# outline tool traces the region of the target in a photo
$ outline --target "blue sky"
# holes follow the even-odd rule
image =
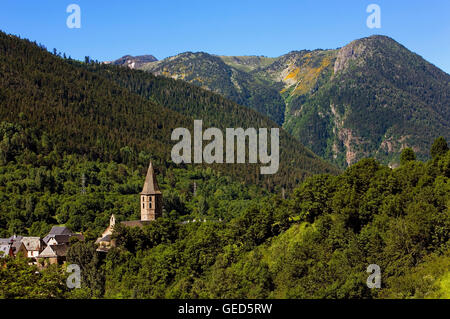
[[[0,0],[0,30],[43,43],[50,50],[55,48],[77,59],[82,59],[86,56],[102,61],[115,59],[126,54],[136,55],[153,54],[159,59],[187,51],[201,51],[224,55],[255,55],[278,56],[293,50],[340,47],[355,39],[375,34],[388,35],[450,74],[450,1],[446,0],[370,0],[327,0],[285,0],[272,1],[260,0],[230,0],[224,1],[206,0],[161,1],[47,0],[32,1],[16,0]],[[373,2],[381,7],[381,29],[369,29],[366,25],[366,7]],[[69,15],[66,11],[67,6],[74,3],[81,7],[81,29],[68,29],[65,21]]]

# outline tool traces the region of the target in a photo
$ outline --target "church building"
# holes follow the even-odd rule
[[[162,217],[162,194],[157,183],[156,176],[151,162],[150,162],[142,191],[140,194],[140,204],[141,218],[140,220],[126,221],[121,222],[121,224],[127,227],[142,227],[158,218]],[[116,220],[114,213],[110,218],[110,225],[105,230],[101,236],[97,239],[96,244],[98,244],[98,251],[107,251],[115,245],[111,237]]]

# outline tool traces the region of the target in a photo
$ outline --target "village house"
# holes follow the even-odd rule
[[[41,253],[45,246],[43,240],[39,237],[23,237],[21,241],[21,246],[18,251],[23,251],[23,247],[24,248],[26,253],[26,257],[36,259],[40,253]]]
[[[13,257],[13,250],[12,245],[8,243],[9,244],[0,243],[0,258],[4,258],[8,256],[11,257]]]
[[[50,239],[55,238],[55,236],[65,235],[69,236],[73,235],[73,232],[69,229],[67,227],[61,226],[53,226],[48,235],[46,235],[43,239],[44,242],[47,246]]]
[[[13,257],[20,253],[24,256],[33,260],[33,262],[39,261],[45,264],[55,264],[63,263],[66,259],[72,237],[82,241],[84,240],[83,235],[74,233],[66,227],[60,226],[53,226],[49,233],[42,239],[38,237],[26,237],[13,235],[12,237],[0,239],[0,253],[1,257],[9,256]],[[152,164],[150,161],[142,191],[140,194],[140,204],[141,220],[125,221],[120,223],[127,227],[142,227],[158,218],[162,217],[162,195],[157,182]],[[110,224],[96,241],[98,248],[97,250],[105,252],[115,245],[112,235],[114,227],[116,223],[116,218],[114,214],[110,218]]]
[[[35,264],[39,262],[44,265],[47,264],[62,263],[64,262],[72,239],[76,238],[83,241],[84,239],[83,235],[74,233],[66,227],[54,226],[49,233],[42,239],[39,237],[26,237],[13,235],[9,238],[0,238],[0,257],[10,256],[11,257],[15,257],[19,255],[29,258],[31,263]]]
[[[57,245],[47,245],[47,247],[39,254],[38,259],[38,260],[43,261],[44,265],[47,264],[59,264],[63,263],[66,259],[67,252],[69,248],[69,245],[65,244],[61,244]]]
[[[142,227],[162,216],[162,195],[157,182],[152,163],[150,162],[142,191],[140,194],[140,203],[141,219],[132,221],[122,221],[121,224],[127,227]],[[111,248],[115,246],[114,240],[112,239],[112,235],[116,220],[114,213],[110,218],[110,224],[96,241],[98,247],[97,251],[106,252]]]
[[[21,250],[26,256],[26,252],[25,247],[22,247],[22,239],[25,237],[21,236],[17,236],[15,233],[14,235],[8,238],[0,238],[0,245],[10,245],[11,247],[12,252],[13,256],[16,256]]]
[[[79,240],[83,241],[84,237],[80,234],[76,234],[66,227],[60,226],[53,226],[48,235],[44,237],[43,241],[46,246],[38,255],[37,259],[41,261],[45,264],[46,263],[50,264],[63,263],[66,259],[67,252],[70,246],[70,242],[72,238],[76,238]]]

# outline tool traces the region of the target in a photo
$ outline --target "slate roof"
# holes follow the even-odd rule
[[[21,245],[21,242],[24,237],[22,236],[12,235],[9,239],[13,249],[13,252],[16,253],[19,249]]]
[[[157,183],[156,177],[154,173],[153,167],[151,162],[150,162],[147,173],[142,192],[140,193],[143,195],[148,195],[161,194],[161,192]]]
[[[39,254],[38,258],[44,258],[57,257],[56,253],[55,252],[52,248],[51,245],[49,245]]]
[[[53,226],[49,233],[49,234],[56,235],[70,235],[74,233],[69,229],[67,227],[61,226]]]
[[[23,236],[18,235],[20,236],[18,236],[14,234],[14,235],[9,238],[10,240],[16,242],[14,241],[18,241],[20,242],[22,240]]]
[[[79,239],[80,241],[84,241],[85,239],[83,235],[81,234],[74,234],[70,237],[75,237]]]
[[[66,256],[68,249],[68,245],[63,244],[61,245],[49,245],[39,254],[38,258],[49,258],[62,257]]]
[[[40,237],[24,237],[21,242],[23,243],[27,251],[40,251],[42,246],[43,246]]]
[[[51,238],[56,236],[57,235],[73,235],[73,232],[69,229],[67,227],[59,226],[53,226],[51,230],[47,236],[45,236],[43,240],[46,245],[50,239]]]
[[[11,247],[11,245],[9,244],[1,244],[0,247],[0,258],[3,258],[10,255]]]
[[[102,238],[101,238],[99,242],[110,242],[111,240],[111,235],[107,235],[105,236]]]

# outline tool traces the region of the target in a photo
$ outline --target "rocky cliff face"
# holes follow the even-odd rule
[[[140,68],[144,65],[148,63],[157,61],[156,57],[152,56],[154,55],[150,55],[134,56],[126,55],[114,61],[106,62],[108,64],[121,65],[126,66],[132,69],[138,69]]]
[[[339,50],[338,50],[334,66],[334,75],[341,71],[347,68],[351,61],[358,61],[363,62],[359,58],[362,56],[366,48],[364,44],[360,41],[354,41],[349,44]]]
[[[331,74],[326,75],[313,91],[307,92],[297,98],[290,101],[291,109],[298,110],[287,117],[285,128],[320,155],[336,162],[343,166],[351,165],[363,157],[374,157],[387,164],[394,166],[398,163],[401,150],[406,147],[412,147],[420,159],[426,159],[432,142],[438,136],[450,137],[450,76],[437,68],[388,37],[380,36],[374,36],[354,41],[337,51]]]

